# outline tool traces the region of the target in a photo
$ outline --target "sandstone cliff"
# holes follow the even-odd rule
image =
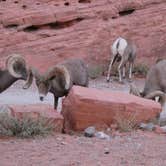
[[[50,66],[64,59],[71,57],[83,57],[88,63],[99,63],[108,64],[110,56],[110,46],[116,37],[120,36],[134,40],[138,47],[138,54],[137,63],[142,61],[148,64],[154,63],[157,57],[166,57],[166,0],[55,0],[0,0],[0,55],[1,57],[0,66],[3,66],[7,55],[11,53],[19,53],[23,55],[31,65],[35,65],[41,70],[45,70]]]

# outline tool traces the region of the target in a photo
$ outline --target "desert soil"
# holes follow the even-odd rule
[[[0,166],[166,166],[166,136],[163,134],[158,134],[151,132],[147,132],[138,130],[128,133],[118,134],[112,135],[111,140],[101,140],[97,138],[85,138],[82,134],[78,135],[55,134],[43,138],[39,137],[33,139],[29,139],[7,138],[0,137]],[[21,90],[22,82],[18,82],[0,95],[0,104],[31,104],[40,103],[35,85],[28,90]],[[110,90],[121,90],[128,94],[129,86],[127,80],[123,85],[113,81],[109,83],[106,83],[105,79],[106,78],[103,77],[90,81],[90,87],[97,88],[109,91]],[[143,87],[144,83],[144,79],[135,79],[135,83],[141,88]],[[47,100],[44,102],[51,104],[53,100],[52,95],[48,95]]]

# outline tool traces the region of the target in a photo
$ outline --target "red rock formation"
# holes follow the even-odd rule
[[[55,1],[51,0],[2,0],[0,3],[0,55],[1,57],[0,66],[3,66],[6,56],[11,53],[19,53],[26,57],[30,65],[34,65],[42,70],[44,70],[58,62],[70,57],[82,57],[91,63],[101,63],[108,64],[110,56],[110,46],[115,39],[119,36],[132,39],[138,45],[138,55],[137,62],[143,61],[144,63],[151,64],[159,57],[166,57],[165,53],[166,51],[166,4],[165,0],[137,0],[133,1],[125,0],[73,0],[68,1],[58,0]]]
[[[127,119],[131,118],[134,119],[133,123],[138,123],[153,119],[160,113],[161,109],[160,104],[153,101],[145,99],[125,93],[121,92],[117,92],[113,91],[107,92],[100,90],[90,88],[86,88],[77,86],[74,86],[71,90],[69,94],[65,99],[63,103],[63,107],[62,113],[64,117],[64,127],[65,131],[76,130],[82,130],[92,125],[97,126],[98,128],[102,127],[107,126],[107,127],[114,123],[120,120]]]

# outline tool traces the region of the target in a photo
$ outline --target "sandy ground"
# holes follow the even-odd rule
[[[23,140],[19,139],[0,139],[0,165],[3,166],[166,166],[166,135],[159,135],[152,133],[137,131],[138,132],[127,133],[126,135],[113,137],[110,141],[102,140],[95,138],[88,138],[81,136],[72,136],[60,134],[53,136],[49,136],[45,138],[27,139]]]
[[[121,135],[116,134],[111,140],[102,140],[95,138],[87,138],[82,135],[79,136],[77,135],[72,136],[64,134],[57,134],[43,138],[28,139],[8,138],[0,138],[0,166],[166,166],[166,135],[159,135],[152,132],[134,131],[130,133],[125,133]],[[0,104],[31,104],[40,103],[35,85],[31,87],[32,88],[26,91],[21,89],[23,82],[17,82],[11,87],[0,95]],[[106,84],[105,77],[100,78],[95,80],[90,80],[90,87],[102,89],[107,91],[112,90],[120,90],[125,92],[123,93],[128,93],[129,87],[127,80],[123,85],[114,81]],[[144,84],[144,80],[140,79],[135,79],[135,83],[142,89]],[[52,95],[49,95],[44,103],[52,104],[53,100]]]
[[[17,105],[32,104],[41,103],[41,101],[39,100],[37,88],[34,82],[33,83],[31,87],[27,90],[23,90],[22,87],[24,85],[24,81],[16,81],[12,86],[2,93],[0,95],[0,104],[19,104]],[[127,80],[124,81],[124,84],[121,84],[116,81],[115,78],[107,84],[106,79],[105,77],[100,77],[100,78],[92,80],[90,80],[89,87],[105,90],[107,91],[112,90],[116,90],[123,91],[127,93],[129,92],[129,84]],[[50,92],[42,103],[49,104],[53,105],[53,96]],[[144,84],[144,79],[137,79],[139,78],[133,80],[136,80],[134,81],[139,88],[142,89]]]

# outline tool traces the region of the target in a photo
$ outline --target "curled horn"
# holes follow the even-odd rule
[[[159,125],[163,125],[164,124],[165,126],[166,120],[166,94],[164,92],[157,90],[153,92],[152,92],[149,94],[145,96],[145,98],[150,99],[152,99],[158,96],[159,97],[159,101],[161,105],[162,109],[162,112],[160,114],[159,121]]]
[[[162,106],[163,106],[166,101],[166,94],[164,92],[157,90],[155,91],[154,91],[145,96],[145,98],[149,99],[153,99],[158,96],[160,99],[159,101]]]
[[[26,81],[23,87],[23,89],[27,89],[31,86],[33,81],[33,77],[40,77],[40,75],[38,71],[34,68],[29,68],[28,72],[28,76]]]
[[[12,54],[14,55],[9,56],[7,60],[6,61],[6,67],[11,75],[17,78],[20,78],[21,76],[21,74],[17,73],[14,69],[14,65],[18,63],[21,63],[26,66],[26,63],[23,57],[17,54]]]
[[[135,84],[131,83],[130,86],[130,92],[129,93],[134,95],[137,96],[141,97],[141,93],[138,88],[137,88]]]
[[[69,73],[65,66],[61,65],[59,65],[55,66],[56,67],[50,69],[46,74],[46,79],[50,80],[56,77],[61,78],[63,78],[65,82],[64,85],[64,86],[67,91],[70,87],[71,83],[71,78]]]

